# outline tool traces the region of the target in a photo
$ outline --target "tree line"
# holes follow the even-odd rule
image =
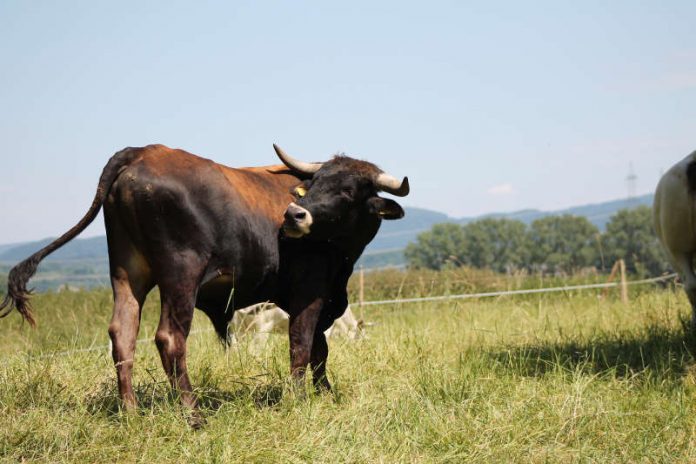
[[[517,220],[488,218],[462,225],[451,223],[436,224],[430,231],[419,234],[416,242],[408,245],[404,252],[409,267],[436,269],[464,266],[490,269],[500,272],[511,272],[524,269],[533,272],[571,274],[587,268],[594,268],[600,271],[608,271],[618,259],[624,259],[628,271],[643,276],[660,274],[668,270],[670,266],[654,232],[651,209],[645,205],[636,208],[620,210],[609,221],[603,233],[585,217],[567,215],[549,216],[536,220],[529,225]]]

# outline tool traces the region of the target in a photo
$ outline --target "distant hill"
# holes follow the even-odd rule
[[[531,224],[534,220],[552,215],[560,215],[567,214],[586,217],[591,222],[601,230],[604,230],[612,215],[621,209],[632,208],[643,205],[652,206],[653,200],[653,194],[649,194],[638,197],[630,199],[625,199],[573,207],[565,209],[552,211],[543,211],[531,209],[508,213],[500,213],[481,216],[473,218],[464,218],[457,221],[463,224],[487,217],[514,219],[519,220],[527,224]]]
[[[41,291],[58,288],[62,286],[89,288],[105,286],[109,286],[107,245],[105,236],[83,239],[75,239],[47,257],[41,264],[35,277],[31,279],[29,287]],[[17,244],[10,246],[0,246],[0,273],[7,273],[11,266],[24,259],[53,241],[53,237],[37,241]],[[5,291],[1,288],[0,293]]]
[[[18,243],[14,243],[12,244],[6,244],[0,245],[0,254],[4,252],[5,251],[18,246],[22,244]]]
[[[73,240],[47,257],[45,262],[57,262],[104,258],[107,258],[107,244],[105,235],[91,238]],[[27,257],[52,242],[56,238],[47,238],[38,241],[16,244],[4,250],[0,247],[0,262],[17,262]]]
[[[406,208],[406,216],[400,221],[384,221],[379,233],[365,251],[358,264],[368,268],[387,266],[400,266],[404,264],[403,250],[408,243],[416,240],[418,234],[427,231],[435,224],[445,222],[453,222],[463,224],[487,217],[516,219],[528,224],[539,218],[552,215],[569,214],[584,216],[602,230],[612,215],[621,209],[652,204],[652,193],[635,198],[585,205],[554,211],[526,210],[508,213],[499,213],[467,218],[453,218],[443,213],[421,208]],[[35,278],[30,282],[37,290],[54,289],[62,285],[89,287],[109,285],[106,236],[78,239],[70,242],[43,261]],[[12,265],[25,258],[52,241],[52,237],[43,240],[16,244],[0,245],[0,273],[6,273]]]
[[[368,247],[368,250],[402,249],[420,233],[429,230],[433,225],[438,223],[452,221],[450,217],[443,213],[437,212],[430,210],[418,208],[406,208],[406,214],[404,218],[400,220],[390,221],[383,221],[378,234]]]
[[[530,209],[507,213],[496,213],[473,217],[459,218],[453,218],[443,214],[425,209],[407,208],[405,218],[399,221],[385,221],[378,235],[368,247],[359,263],[366,268],[396,265],[402,265],[404,261],[402,251],[408,243],[415,241],[419,233],[429,230],[435,223],[450,222],[465,224],[485,218],[503,218],[519,220],[530,225],[534,220],[548,216],[568,214],[586,217],[602,231],[614,213],[622,209],[636,207],[642,205],[652,205],[654,195],[648,194],[639,197],[585,205],[552,211],[545,211]],[[412,222],[408,222],[409,216],[414,216]]]

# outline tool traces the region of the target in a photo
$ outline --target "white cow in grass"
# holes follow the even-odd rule
[[[270,333],[278,333],[287,335],[288,331],[289,315],[271,303],[263,303],[238,310],[234,314],[230,329],[236,341],[246,336],[253,336],[253,342],[266,341]],[[349,305],[342,316],[334,321],[333,325],[325,331],[326,338],[333,338],[341,337],[351,339],[363,338],[363,323],[355,318]]]
[[[696,152],[693,152],[666,172],[659,181],[655,194],[653,208],[655,229],[658,237],[664,246],[673,265],[683,280],[686,293],[692,306],[692,327],[696,330],[696,275],[694,271],[693,263],[696,252]]]

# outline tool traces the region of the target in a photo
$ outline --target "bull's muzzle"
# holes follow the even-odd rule
[[[313,221],[311,213],[309,211],[293,202],[294,203],[290,203],[284,215],[284,222],[282,228],[285,235],[292,238],[298,238],[308,234]]]

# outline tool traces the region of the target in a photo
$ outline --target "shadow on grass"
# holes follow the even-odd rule
[[[244,404],[253,403],[256,408],[272,408],[281,402],[284,396],[289,393],[287,386],[282,383],[274,383],[264,384],[252,383],[246,384],[240,383],[240,387],[230,391],[209,385],[200,388],[196,388],[194,392],[198,400],[200,411],[205,415],[213,414],[226,405],[233,404]],[[156,411],[169,410],[180,406],[179,394],[173,391],[167,382],[139,383],[133,387],[140,411]],[[104,381],[87,399],[87,409],[92,414],[104,414],[109,417],[116,418],[123,412],[115,381]]]
[[[526,376],[540,376],[555,372],[580,372],[588,374],[608,375],[617,378],[641,377],[658,381],[673,381],[682,378],[689,367],[694,364],[696,351],[696,333],[689,329],[688,321],[682,320],[680,328],[651,325],[637,332],[630,332],[611,334],[599,334],[586,340],[561,343],[543,343],[511,347],[506,350],[489,354],[501,368]]]
[[[271,408],[280,403],[286,391],[283,384],[269,384],[265,385],[243,386],[233,391],[226,391],[215,388],[197,392],[200,408],[209,411],[216,411],[226,404],[240,402],[245,402],[251,400],[256,408]]]

